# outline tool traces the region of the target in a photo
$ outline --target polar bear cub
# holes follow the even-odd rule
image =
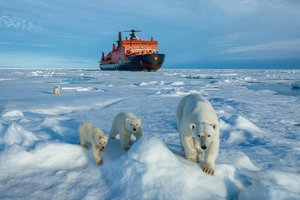
[[[130,147],[131,143],[132,145],[131,137],[132,133],[138,140],[142,135],[141,124],[141,119],[132,113],[124,112],[119,112],[121,113],[117,114],[113,122],[110,132],[110,138],[115,140],[116,136],[116,135],[120,134],[120,140],[121,148],[126,151],[128,151]]]
[[[217,157],[219,149],[219,125],[217,116],[210,102],[203,97],[197,94],[191,94],[184,97],[179,103],[176,114],[176,120],[182,146],[184,150],[186,159],[191,161],[196,162],[198,158],[198,155],[204,154],[204,162],[202,166],[202,170],[210,175],[214,175],[215,171],[215,161]]]
[[[100,165],[104,162],[103,161],[101,154],[101,150],[102,152],[104,150],[106,146],[108,141],[108,137],[104,135],[104,132],[100,129],[94,126],[93,124],[89,123],[82,123],[79,128],[80,140],[80,145],[84,147],[88,147],[88,144],[91,144],[93,152],[94,157],[96,162],[96,165]]]

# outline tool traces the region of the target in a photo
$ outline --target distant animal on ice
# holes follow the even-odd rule
[[[53,89],[54,96],[55,94],[56,96],[60,95],[60,86],[59,85],[55,85]]]
[[[204,162],[202,166],[202,170],[207,173],[211,175],[215,175],[215,161],[217,157],[219,149],[219,132],[220,134],[218,119],[216,114],[210,102],[203,97],[197,94],[191,94],[182,98],[178,105],[176,115],[176,120],[181,142],[182,147],[183,147],[186,159],[187,159],[195,163],[198,159],[198,155],[204,154]]]

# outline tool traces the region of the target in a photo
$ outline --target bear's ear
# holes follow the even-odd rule
[[[126,119],[126,123],[130,123],[130,121],[127,117]]]
[[[193,131],[194,130],[196,126],[193,122],[192,124],[191,122],[190,127]]]
[[[216,124],[215,124],[210,124],[215,131],[217,126]]]

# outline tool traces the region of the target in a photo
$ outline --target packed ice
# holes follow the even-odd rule
[[[300,70],[161,70],[157,72],[127,72],[72,69],[0,69],[0,76],[0,199],[167,199],[300,199],[300,150],[299,146],[300,134],[300,92],[299,88]],[[202,171],[198,163],[193,163],[185,159],[176,124],[176,108],[181,98],[192,93],[201,94],[211,102],[218,116],[221,128],[219,156],[216,161],[216,176],[209,176]],[[103,130],[108,135],[114,118],[120,111],[136,113],[142,120],[143,137],[133,143],[128,152],[122,150],[118,139],[109,141],[103,153],[104,161],[100,167],[95,164],[91,149],[87,149],[78,145],[79,136],[78,127],[83,122],[90,122]],[[53,95],[53,88],[56,84],[60,86],[60,95]],[[284,88],[288,88],[293,92],[286,92]]]

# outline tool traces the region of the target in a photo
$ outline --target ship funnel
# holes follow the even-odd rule
[[[104,53],[105,52],[102,52],[102,55],[101,60],[104,61],[104,56],[105,58]]]
[[[118,47],[122,46],[121,45],[122,38],[122,34],[123,33],[119,32],[118,37]]]

